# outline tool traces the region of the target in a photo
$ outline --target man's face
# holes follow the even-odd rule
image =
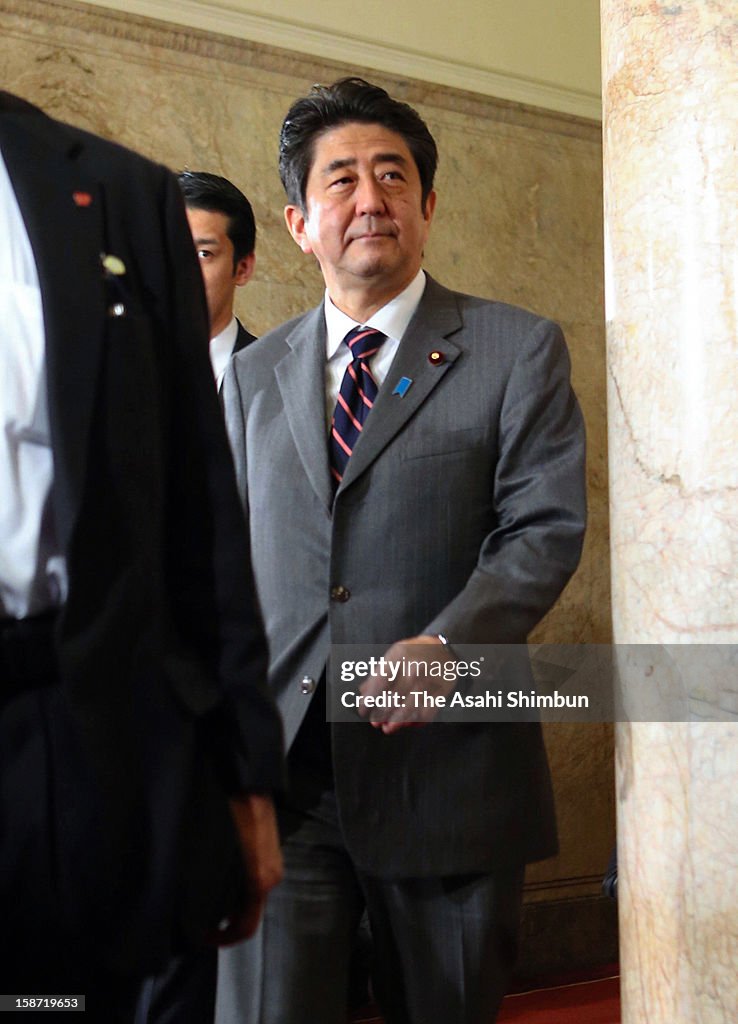
[[[421,185],[418,169],[409,148],[401,136],[379,125],[350,123],[326,132],[315,141],[312,165],[307,179],[305,213],[295,206],[287,206],[285,214],[289,230],[303,252],[314,254],[320,265],[329,293],[334,300],[342,294],[364,289],[387,302],[409,284],[419,270],[435,204],[435,192],[430,194],[423,209],[421,203]]]
[[[242,258],[234,269],[233,262],[234,252],[232,243],[227,234],[228,218],[224,213],[188,207],[186,212],[203,275],[209,316],[211,337],[215,336],[226,327],[232,318],[235,288],[246,283],[253,274],[255,259],[253,254]]]

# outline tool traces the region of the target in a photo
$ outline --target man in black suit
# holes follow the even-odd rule
[[[88,1020],[131,1021],[141,978],[161,970],[174,954],[237,938],[255,928],[264,896],[282,872],[270,793],[282,782],[281,726],[263,684],[266,655],[261,623],[255,608],[248,548],[220,411],[206,368],[207,310],[176,179],[167,170],[121,147],[58,122],[18,98],[0,92],[0,216],[4,242],[0,265],[0,837],[0,992],[86,995]]]
[[[203,274],[210,322],[210,358],[218,389],[231,356],[255,339],[236,318],[233,311],[236,288],[245,285],[252,277],[255,266],[256,224],[251,206],[245,195],[226,178],[206,172],[188,170],[181,173],[178,179],[184,199],[193,240]]]

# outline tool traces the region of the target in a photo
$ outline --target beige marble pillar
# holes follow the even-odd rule
[[[623,1024],[734,1024],[738,1019],[738,660],[729,661],[738,649],[738,10],[735,0],[602,0],[608,383],[614,630],[617,644],[674,644],[675,658],[689,664],[688,687],[700,692],[700,660],[675,649],[681,645],[723,645],[725,671],[719,685],[701,693],[694,716],[714,720],[619,725],[617,759]],[[631,672],[624,682],[634,696],[654,685],[643,659],[634,659],[644,670]]]

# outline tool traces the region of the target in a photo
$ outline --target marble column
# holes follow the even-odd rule
[[[617,762],[623,1024],[733,1024],[738,1018],[738,608],[738,13],[735,0],[602,0],[607,334],[614,634],[618,645],[667,645],[673,664],[686,666],[687,688],[699,695],[679,721],[619,724]],[[720,654],[727,669],[712,688],[701,678],[697,644]],[[642,667],[624,678],[634,698],[654,685],[642,657],[634,660]]]

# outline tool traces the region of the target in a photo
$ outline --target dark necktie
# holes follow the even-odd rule
[[[345,372],[339,392],[331,424],[330,443],[330,465],[334,488],[338,487],[343,477],[347,463],[373,405],[378,390],[367,361],[377,352],[386,339],[385,335],[373,328],[359,327],[349,332],[344,339],[351,352],[352,359]]]

